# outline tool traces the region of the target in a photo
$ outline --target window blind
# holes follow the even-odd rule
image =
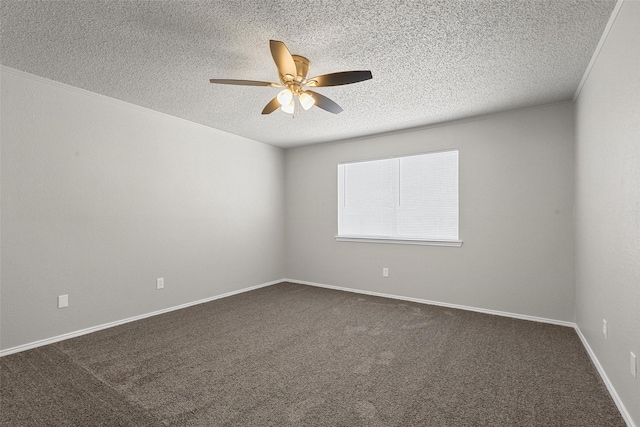
[[[338,165],[338,236],[349,237],[457,241],[459,237],[458,158],[458,149],[403,157],[344,164]]]

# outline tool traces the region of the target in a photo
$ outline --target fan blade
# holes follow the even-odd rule
[[[270,40],[270,48],[272,56],[280,74],[283,76],[289,75],[294,79],[297,73],[296,66],[291,54],[286,46],[283,42],[274,40]]]
[[[274,97],[264,108],[262,112],[263,115],[270,114],[276,110],[281,106],[277,99],[277,97]]]
[[[349,71],[332,73],[318,76],[307,80],[304,86],[321,87],[332,86],[336,86],[350,84],[372,79],[372,74],[370,70],[362,71]]]
[[[336,103],[327,97],[311,90],[307,90],[306,93],[308,93],[314,98],[315,104],[318,107],[334,114],[338,114],[344,110]]]
[[[210,83],[219,84],[235,85],[258,86],[283,87],[280,84],[276,83],[259,81],[247,80],[222,79],[221,79],[209,79]]]

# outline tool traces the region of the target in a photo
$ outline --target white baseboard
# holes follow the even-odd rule
[[[135,321],[154,316],[173,311],[231,296],[242,293],[283,282],[283,279],[273,281],[241,289],[218,295],[187,303],[128,318],[107,323],[72,332],[53,337],[40,340],[10,348],[4,350],[0,350],[0,357],[6,356],[12,354],[76,337],[94,332]]]
[[[585,337],[577,325],[575,325],[575,329],[581,341],[602,379],[628,427],[637,427],[626,408],[622,402],[613,385],[609,379],[604,369],[600,363]]]
[[[575,328],[575,323],[571,322],[513,313],[455,304],[403,296],[343,287],[324,284],[293,279],[282,279],[288,282],[313,286],[356,293],[387,298],[402,300],[424,304],[440,306],[451,308],[477,312],[494,315],[551,324]]]
[[[395,299],[445,307],[453,308],[513,318],[557,325],[571,327],[575,330],[588,353],[597,370],[628,427],[637,427],[620,398],[615,389],[588,343],[576,323],[513,313],[480,308],[421,299],[356,289],[330,285],[293,279],[283,279],[288,282],[331,289],[369,295]]]
[[[574,328],[614,401],[628,427],[637,427],[608,377],[602,366],[577,325],[571,322],[493,310],[435,301],[356,289],[286,278],[249,287],[219,295],[132,317],[41,340],[0,351],[0,357],[46,345],[138,320],[227,297],[283,282],[288,282],[349,292],[388,298],[465,310],[506,317],[570,327]]]

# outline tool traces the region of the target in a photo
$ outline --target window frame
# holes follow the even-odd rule
[[[460,236],[460,150],[456,148],[454,149],[449,149],[426,152],[404,155],[354,161],[344,162],[338,163],[337,170],[337,180],[336,184],[338,192],[337,203],[337,220],[338,232],[335,236],[335,240],[339,242],[381,243],[386,244],[420,245],[427,246],[461,247],[463,243]],[[391,237],[381,236],[345,235],[339,235],[341,210],[340,201],[345,196],[340,186],[341,181],[340,176],[341,166],[353,164],[386,160],[393,160],[447,152],[457,152],[457,222],[458,239],[443,239],[411,238],[396,236]]]

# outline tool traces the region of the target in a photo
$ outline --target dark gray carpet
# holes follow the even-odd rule
[[[2,379],[0,424],[10,426],[448,426],[626,426],[573,329],[476,313],[286,283],[280,284],[116,327],[0,359]]]

